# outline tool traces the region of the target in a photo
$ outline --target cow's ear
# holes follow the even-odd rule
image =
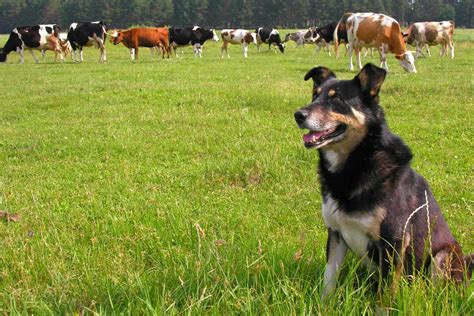
[[[359,82],[361,89],[364,93],[370,94],[371,97],[375,98],[378,94],[383,83],[386,75],[386,71],[385,70],[374,65],[368,62],[359,73],[354,79],[354,80]]]
[[[309,72],[305,75],[304,80],[306,81],[312,78],[314,83],[313,85],[313,89],[312,100],[313,101],[317,98],[321,91],[320,87],[323,83],[332,78],[335,79],[336,75],[329,69],[325,67],[321,66],[317,67],[315,67],[308,71]]]

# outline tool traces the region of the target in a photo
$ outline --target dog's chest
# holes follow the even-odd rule
[[[324,199],[322,210],[324,220],[327,227],[339,232],[342,236],[346,243],[352,251],[361,257],[367,253],[368,247],[372,242],[377,241],[380,237],[380,225],[385,215],[384,211],[380,209],[375,209],[369,212],[346,213],[341,209],[336,200],[329,196]]]

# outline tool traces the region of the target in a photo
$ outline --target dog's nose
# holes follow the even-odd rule
[[[305,110],[299,110],[294,113],[294,115],[295,119],[298,124],[302,124],[307,118],[309,115],[307,111]]]

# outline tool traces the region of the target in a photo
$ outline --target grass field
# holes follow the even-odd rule
[[[14,52],[0,69],[0,210],[20,214],[19,222],[0,221],[0,314],[18,313],[31,314],[95,313],[108,314],[225,314],[231,312],[250,314],[372,314],[384,312],[413,315],[474,315],[474,287],[472,283],[465,290],[433,283],[419,275],[411,282],[403,279],[395,297],[378,298],[371,292],[366,273],[353,256],[341,276],[338,289],[324,306],[319,299],[325,260],[326,231],[320,210],[321,200],[316,174],[317,152],[305,150],[292,112],[310,102],[312,83],[302,81],[307,70],[316,65],[327,65],[341,78],[352,78],[355,74],[348,71],[347,57],[337,60],[322,53],[316,54],[313,47],[297,48],[290,44],[284,55],[249,48],[249,58],[244,61],[239,46],[230,47],[231,59],[220,59],[220,43],[205,44],[202,60],[194,57],[189,47],[181,58],[151,59],[147,48],[140,51],[140,60],[131,64],[127,48],[108,44],[108,63],[98,65],[99,51],[86,48],[84,64],[54,63],[51,51],[44,62],[36,65],[27,52],[23,66]],[[455,60],[437,58],[438,49],[432,49],[434,58],[417,60],[418,74],[406,74],[391,55],[389,62],[390,71],[380,94],[390,128],[404,139],[414,153],[413,167],[427,178],[456,238],[467,253],[474,252],[473,96],[474,30],[457,30]],[[6,36],[0,36],[0,47],[6,42]],[[378,63],[376,57],[362,60]]]

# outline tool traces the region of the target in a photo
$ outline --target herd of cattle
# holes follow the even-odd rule
[[[254,32],[243,29],[222,29],[220,36],[222,40],[221,54],[223,58],[225,53],[229,57],[227,49],[229,44],[241,45],[244,57],[247,58],[249,45],[255,43],[259,52],[261,44],[268,44],[269,49],[273,46],[284,54],[286,41],[294,41],[298,47],[307,44],[315,44],[318,51],[323,48],[330,54],[330,44],[333,44],[337,57],[339,44],[344,44],[350,61],[350,69],[353,70],[352,56],[355,51],[358,67],[362,68],[360,55],[362,48],[378,50],[382,67],[388,70],[387,54],[391,52],[407,72],[416,72],[414,55],[407,48],[406,43],[416,47],[416,57],[424,56],[423,47],[431,57],[429,46],[442,45],[440,56],[447,55],[449,46],[451,58],[454,58],[454,48],[453,44],[454,22],[450,21],[434,22],[421,22],[412,24],[403,33],[398,22],[391,17],[377,13],[346,13],[340,20],[321,27],[313,27],[288,34],[282,40],[279,33],[276,29],[257,28]],[[214,29],[205,29],[197,26],[186,28],[134,28],[126,30],[109,30],[104,22],[88,22],[72,23],[66,33],[61,33],[58,24],[46,24],[13,28],[5,45],[0,51],[0,62],[5,62],[8,54],[14,51],[19,52],[23,64],[25,48],[29,50],[35,61],[39,61],[32,50],[40,50],[44,58],[45,51],[49,50],[55,52],[55,61],[59,55],[61,60],[71,52],[73,62],[83,61],[83,47],[94,46],[100,50],[100,62],[106,62],[106,36],[110,35],[110,42],[116,45],[121,43],[130,50],[131,60],[138,58],[139,47],[161,50],[163,59],[166,53],[168,58],[173,50],[177,57],[177,48],[192,45],[196,56],[201,57],[203,44],[209,40],[220,41]]]

